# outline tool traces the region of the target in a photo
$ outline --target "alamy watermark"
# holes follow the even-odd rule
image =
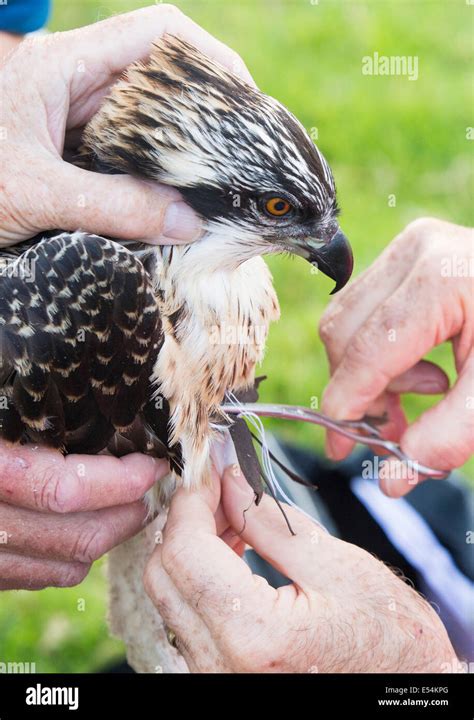
[[[36,662],[22,662],[4,661],[0,661],[0,674],[25,674],[36,673]]]
[[[417,461],[400,460],[392,458],[390,462],[390,477],[400,480],[407,480],[408,484],[417,485],[419,478],[419,465]],[[364,460],[361,465],[361,475],[363,479],[375,480],[379,480],[379,474],[380,470],[384,465],[385,459],[375,455],[373,459]]]
[[[416,81],[419,76],[419,69],[418,56],[390,56],[380,55],[376,50],[372,56],[366,56],[362,57],[362,74],[373,76],[401,76],[406,77],[411,81]]]
[[[215,345],[245,345],[264,344],[267,333],[267,327],[264,325],[252,325],[244,326],[224,323],[212,326],[209,338],[210,344]]]
[[[36,258],[21,258],[20,262],[0,262],[0,278],[19,278],[27,282],[34,282],[36,275],[35,271],[36,269]]]
[[[460,257],[456,255],[444,257],[441,260],[441,277],[474,277],[474,256],[468,257]]]
[[[77,710],[79,706],[79,688],[67,686],[65,687],[54,687],[42,686],[39,682],[35,686],[27,687],[25,701],[26,705],[41,706],[67,706],[69,710]]]

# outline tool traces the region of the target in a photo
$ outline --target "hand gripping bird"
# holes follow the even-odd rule
[[[167,35],[154,44],[148,62],[134,64],[112,90],[86,128],[78,163],[101,173],[124,173],[177,188],[187,203],[204,219],[205,233],[192,245],[156,246],[89,235],[81,231],[48,233],[3,251],[0,286],[0,434],[7,441],[42,443],[68,452],[95,453],[105,449],[120,454],[138,450],[170,458],[170,479],[149,500],[151,509],[166,503],[176,484],[194,488],[209,477],[211,442],[224,415],[219,407],[229,391],[237,394],[254,385],[255,367],[262,358],[269,324],[280,315],[270,273],[261,255],[286,252],[302,256],[336,281],[336,291],[346,283],[352,271],[352,254],[338,223],[335,184],[328,164],[296,118],[276,100],[250,86],[182,40]]]

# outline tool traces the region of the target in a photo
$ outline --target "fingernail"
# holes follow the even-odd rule
[[[166,210],[164,219],[162,235],[159,239],[159,242],[165,244],[167,239],[173,242],[179,241],[186,242],[191,242],[200,237],[202,230],[202,220],[186,203],[179,201],[170,204]]]

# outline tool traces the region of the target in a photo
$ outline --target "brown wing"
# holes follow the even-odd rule
[[[10,263],[0,278],[0,436],[13,442],[24,441],[40,442],[72,452],[98,452],[106,446],[116,431],[123,432],[130,428],[150,394],[150,375],[163,340],[160,316],[148,274],[139,259],[119,244],[103,238],[82,233],[64,233],[34,245]]]

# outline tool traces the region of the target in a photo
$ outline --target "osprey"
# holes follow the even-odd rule
[[[124,173],[173,186],[204,220],[206,230],[200,240],[185,246],[156,246],[89,235],[81,231],[48,233],[2,252],[0,306],[0,433],[7,441],[43,443],[67,452],[95,453],[107,448],[118,455],[135,450],[170,457],[170,480],[157,489],[157,499],[165,503],[177,480],[187,488],[205,481],[210,469],[210,443],[223,416],[220,406],[227,391],[239,392],[253,385],[256,364],[262,359],[269,323],[279,317],[278,303],[263,254],[287,252],[302,256],[336,281],[335,291],[346,283],[352,271],[352,254],[338,223],[335,185],[328,164],[296,118],[276,100],[251,87],[183,41],[167,35],[154,44],[148,63],[135,63],[112,90],[86,128],[78,162],[84,167],[101,173]]]
[[[170,458],[169,478],[147,496],[151,512],[167,502],[177,483],[190,487],[207,481],[215,436],[227,434],[221,429],[228,419],[220,408],[226,393],[248,393],[254,384],[255,365],[262,359],[269,323],[280,315],[268,268],[261,255],[286,252],[302,256],[336,281],[336,291],[346,283],[353,267],[350,248],[338,225],[335,186],[329,166],[297,120],[280,103],[248,85],[183,41],[167,36],[154,44],[148,63],[135,63],[114,87],[86,128],[78,164],[101,173],[124,173],[173,186],[204,220],[205,232],[194,244],[175,246],[156,246],[95,236],[79,231],[47,233],[0,253],[0,436],[11,442],[43,443],[66,452],[93,453],[106,449],[119,455],[136,450]],[[168,645],[162,620],[143,590],[143,569],[165,519],[161,515],[138,535],[109,553],[110,612],[111,628],[127,645],[129,662],[140,672],[186,672],[184,660]],[[236,452],[245,475],[249,446],[244,444],[244,453]]]

